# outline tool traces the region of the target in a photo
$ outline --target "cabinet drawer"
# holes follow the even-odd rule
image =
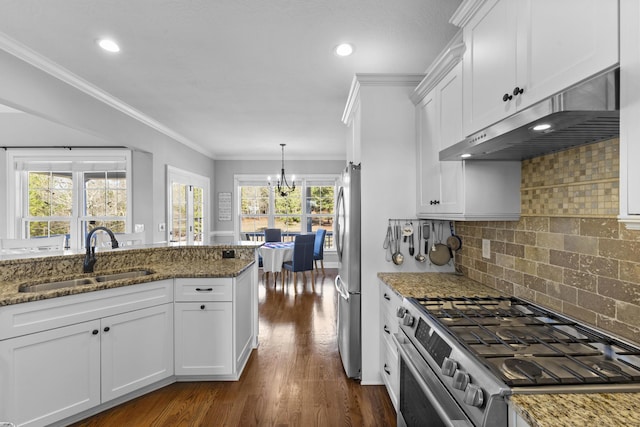
[[[175,301],[187,302],[192,301],[232,301],[233,282],[233,278],[177,278],[175,281]]]
[[[380,326],[382,335],[386,338],[390,339],[392,334],[397,333],[399,327],[398,323],[398,319],[395,315],[395,312],[392,316],[391,314],[382,312],[381,315],[381,324]]]
[[[382,311],[390,314],[395,316],[396,309],[402,304],[402,300],[400,296],[388,286],[382,282],[380,289],[380,295],[381,307]]]
[[[399,365],[397,351],[393,343],[389,340],[382,340],[382,350],[381,359],[382,369],[381,374],[390,397],[395,408],[397,409],[397,405],[399,396]]]

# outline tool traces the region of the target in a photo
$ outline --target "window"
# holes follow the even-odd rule
[[[265,184],[266,180],[253,177],[236,177],[238,192],[239,231],[240,235],[246,235],[253,240],[262,240],[265,228],[281,228],[284,241],[292,241],[294,236],[303,233],[314,233],[320,228],[326,229],[325,248],[329,249],[333,247],[333,226],[337,176],[332,176],[297,177],[296,182],[296,189],[284,197],[276,193],[273,188]]]
[[[91,150],[81,149],[49,150],[10,150],[7,160],[14,173],[9,175],[9,235],[18,238],[33,238],[60,235],[67,236],[67,246],[76,249],[84,247],[84,237],[88,231],[97,226],[105,226],[116,232],[130,232],[129,216],[130,196],[129,189],[130,152],[125,150]]]

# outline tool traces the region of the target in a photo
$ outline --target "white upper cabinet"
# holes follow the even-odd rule
[[[412,96],[412,99],[416,105],[417,165],[417,216],[421,218],[459,220],[517,220],[520,214],[520,162],[510,161],[439,161],[439,152],[462,140],[463,68],[461,56],[464,51],[464,45],[454,40],[452,46],[444,51],[440,58],[433,65]]]
[[[640,2],[636,0],[621,0],[621,10],[620,61],[621,65],[620,76],[621,81],[620,102],[620,212],[619,218],[629,229],[640,229],[640,169],[637,165],[640,160],[640,28]]]
[[[490,0],[483,1],[469,0],[460,7],[452,22],[463,27],[464,39],[467,49],[464,59],[464,134],[467,136],[545,98],[561,91],[597,74],[615,67],[619,63],[618,46],[618,2],[614,0]]]

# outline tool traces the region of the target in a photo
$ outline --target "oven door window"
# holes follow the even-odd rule
[[[434,393],[431,399],[423,389],[426,384],[421,385],[407,365],[405,361],[401,356],[400,383],[400,408],[399,415],[403,419],[398,421],[409,427],[429,425],[429,427],[472,426],[472,424],[442,385],[431,381],[427,378],[421,379],[429,382],[429,389]],[[440,413],[448,413],[447,418]],[[432,401],[435,397],[436,402]],[[436,409],[436,405],[440,410]]]

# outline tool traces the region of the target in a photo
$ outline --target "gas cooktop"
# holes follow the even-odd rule
[[[515,387],[544,385],[603,384],[640,384],[640,349],[589,327],[515,297],[475,297],[471,298],[444,297],[440,298],[418,298],[414,299],[430,317],[438,323],[492,372],[508,386]]]

